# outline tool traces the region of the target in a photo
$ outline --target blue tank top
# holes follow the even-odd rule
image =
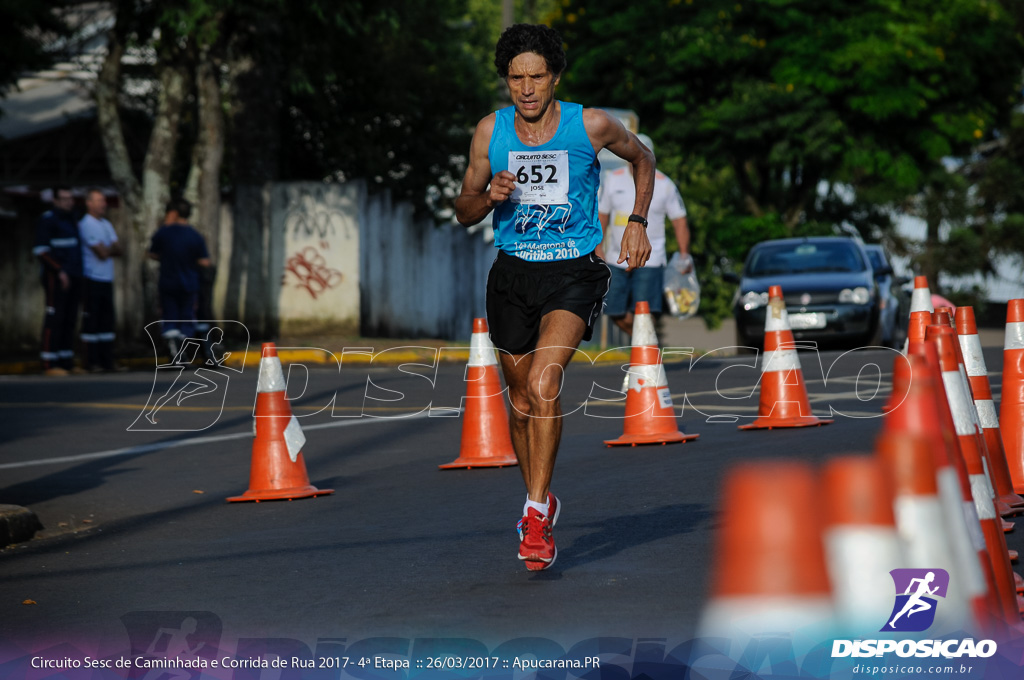
[[[550,142],[537,146],[526,145],[519,139],[514,127],[515,108],[511,106],[497,111],[488,151],[492,175],[506,169],[516,176],[517,187],[511,198],[495,207],[493,219],[496,246],[506,253],[531,261],[553,261],[570,259],[590,254],[602,240],[602,230],[598,219],[597,196],[600,174],[600,165],[583,123],[583,108],[578,104],[560,102],[561,116],[557,130]]]

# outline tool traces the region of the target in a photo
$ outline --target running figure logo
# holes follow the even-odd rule
[[[949,573],[942,569],[895,569],[890,572],[895,584],[896,591],[895,604],[887,622],[881,631],[920,632],[929,628],[934,622],[938,602],[935,596],[946,598],[949,582]]]

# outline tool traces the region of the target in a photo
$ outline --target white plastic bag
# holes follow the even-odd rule
[[[699,308],[700,300],[700,285],[696,275],[692,258],[689,254],[681,255],[677,252],[670,259],[664,273],[663,284],[669,313],[676,318],[684,319],[689,318],[696,314]]]

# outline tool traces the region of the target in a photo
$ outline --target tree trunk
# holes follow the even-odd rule
[[[226,318],[239,318],[246,324],[252,337],[274,338],[278,331],[276,303],[281,281],[270,279],[267,247],[271,239],[264,187],[278,177],[281,142],[280,128],[281,102],[279,96],[267,94],[279,92],[285,70],[275,47],[280,44],[279,27],[271,25],[254,25],[238,34],[250,33],[260,36],[262,48],[255,56],[248,50],[239,49],[228,62],[232,107],[230,121],[232,134],[234,203],[233,240],[225,312]]]
[[[738,159],[734,159],[732,165],[743,196],[744,204],[751,215],[757,217],[763,216],[764,212],[760,204],[756,195],[757,192],[750,179],[747,168],[747,164]]]
[[[209,50],[203,50],[200,54],[195,77],[198,106],[199,133],[194,149],[186,196],[195,206],[193,224],[205,238],[214,262],[218,262],[220,250],[219,238],[221,193],[220,177],[224,154],[224,120],[220,82],[217,76],[217,65],[211,56]]]
[[[141,182],[135,175],[127,149],[118,103],[121,86],[121,60],[125,49],[116,25],[109,35],[108,51],[99,75],[95,92],[100,131],[113,178],[128,214],[128,233],[119,235],[124,249],[122,273],[127,280],[123,282],[124,304],[118,315],[121,335],[134,339],[140,337],[147,318],[145,309],[156,309],[155,289],[145,258],[149,238],[163,216],[163,210],[169,197],[169,181],[178,134],[178,126],[185,95],[187,72],[182,63],[168,63],[175,56],[166,54],[159,55],[160,93],[144,164]]]

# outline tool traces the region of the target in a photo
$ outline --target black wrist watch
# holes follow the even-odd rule
[[[648,222],[646,218],[637,214],[631,214],[628,218],[628,222],[636,222],[641,224],[646,229],[648,226]]]

